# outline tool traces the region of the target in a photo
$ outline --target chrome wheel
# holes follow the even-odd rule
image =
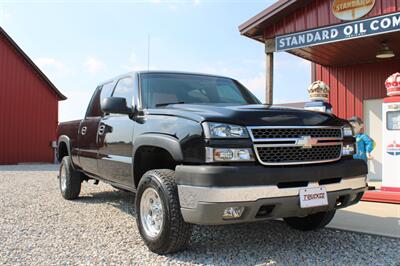
[[[65,191],[67,186],[67,181],[65,165],[62,165],[62,166],[60,170],[60,186],[62,191]]]
[[[146,234],[150,237],[155,238],[160,234],[164,218],[163,215],[163,209],[161,200],[159,195],[155,189],[148,187],[143,193],[141,197],[140,206],[140,219]]]

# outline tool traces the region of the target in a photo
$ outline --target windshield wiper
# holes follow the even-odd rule
[[[162,103],[156,104],[155,107],[160,107],[169,105],[174,104],[183,104],[186,102],[181,101],[180,102],[176,102]]]

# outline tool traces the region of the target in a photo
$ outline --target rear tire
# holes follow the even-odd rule
[[[61,194],[64,198],[68,200],[72,200],[78,198],[78,197],[80,193],[82,180],[82,174],[79,172],[73,169],[71,160],[69,156],[65,156],[62,160],[60,165],[59,174],[59,183]]]
[[[191,237],[192,231],[192,225],[184,222],[181,212],[177,188],[175,181],[175,172],[168,169],[161,169],[159,170],[152,170],[145,173],[141,179],[138,188],[136,196],[136,204],[137,225],[141,236],[148,248],[153,252],[159,254],[165,254],[174,253],[183,250],[187,247]]]
[[[332,220],[334,216],[336,211],[335,210],[331,210],[331,211],[315,213],[304,217],[293,217],[283,218],[286,223],[291,227],[298,230],[305,231],[315,230],[320,229],[326,226]]]

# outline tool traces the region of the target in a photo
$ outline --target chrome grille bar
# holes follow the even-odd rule
[[[322,163],[340,160],[343,143],[343,136],[341,127],[323,126],[325,127],[313,126],[298,127],[290,126],[283,127],[275,126],[252,126],[247,128],[254,144],[254,148],[256,156],[259,162],[264,165],[288,165],[305,164]]]

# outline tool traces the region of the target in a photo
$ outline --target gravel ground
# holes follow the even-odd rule
[[[148,251],[141,240],[135,223],[133,203],[135,195],[118,191],[106,184],[101,183],[96,186],[91,183],[84,183],[80,199],[73,201],[63,200],[59,193],[55,166],[46,166],[35,165],[31,166],[0,166],[0,264],[13,265],[19,264],[26,265],[70,265],[74,264],[87,265],[99,264],[148,265],[195,265],[199,264],[230,265],[400,265],[400,240],[396,239],[329,229],[325,229],[312,233],[305,233],[292,230],[279,221],[273,221],[231,226],[199,226],[195,228],[189,249],[182,253],[165,256],[159,256]]]

